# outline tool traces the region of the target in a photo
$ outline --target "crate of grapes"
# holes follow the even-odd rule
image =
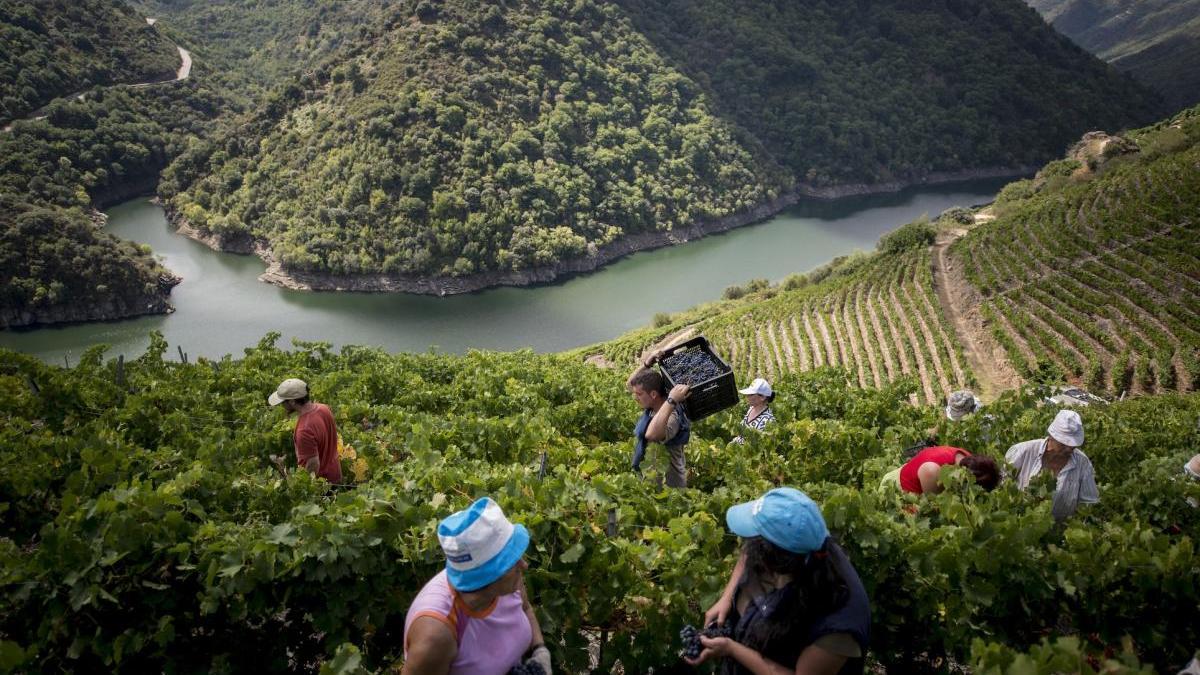
[[[699,336],[663,351],[658,363],[669,387],[679,384],[690,385],[689,397],[683,405],[687,417],[694,422],[735,405],[739,400],[731,367],[713,352],[706,338]]]

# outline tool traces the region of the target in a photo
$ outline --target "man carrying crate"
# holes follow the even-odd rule
[[[684,450],[690,436],[690,422],[679,405],[688,397],[690,390],[687,384],[677,384],[667,393],[663,376],[651,367],[659,360],[659,353],[653,353],[628,377],[627,388],[643,411],[634,430],[635,446],[631,467],[640,473],[640,465],[644,457],[647,443],[661,443],[668,451],[669,463],[665,479],[667,487],[686,488],[686,462]]]

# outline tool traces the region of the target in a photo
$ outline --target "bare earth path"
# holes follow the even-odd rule
[[[967,280],[960,266],[955,264],[946,251],[950,244],[965,234],[966,230],[953,230],[940,236],[933,246],[932,267],[933,285],[946,317],[953,327],[966,359],[979,383],[979,394],[986,399],[991,399],[1001,391],[1018,387],[1022,380],[985,325],[978,309],[983,300]]]

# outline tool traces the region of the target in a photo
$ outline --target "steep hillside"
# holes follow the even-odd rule
[[[838,0],[780,3],[764,0],[730,3],[719,0],[619,0],[640,29],[670,61],[713,93],[716,108],[758,138],[802,182],[815,185],[906,180],[935,171],[1039,164],[1061,153],[1062,147],[1087,129],[1124,127],[1135,121],[1146,124],[1160,113],[1129,80],[1113,76],[1099,60],[1084,58],[1074,46],[1046,26],[1027,6],[1010,0],[910,2],[848,2]]]
[[[0,134],[0,260],[4,261],[0,272],[0,328],[75,321],[109,319],[169,311],[168,294],[176,279],[159,265],[149,252],[104,233],[91,210],[154,191],[160,170],[189,143],[189,137],[203,133],[218,111],[231,109],[229,102],[204,84],[206,69],[201,63],[189,79],[143,87],[92,87],[84,100],[63,97],[48,104],[35,120],[19,120]],[[179,64],[179,53],[172,47],[175,69]]]
[[[1027,0],[1057,29],[1081,46],[1158,91],[1174,110],[1200,102],[1200,0]]]
[[[244,130],[212,145],[209,156],[183,156],[166,178],[188,188],[171,203],[193,226],[228,239],[248,235],[265,238],[288,273],[371,274],[459,276],[524,269],[582,256],[625,235],[682,227],[700,219],[731,214],[774,196],[786,182],[735,138],[732,128],[712,115],[698,87],[666,66],[611,5],[584,2],[576,12],[524,3],[485,11],[467,2],[454,2],[410,16],[397,16],[390,33],[336,67],[313,73],[275,99],[248,138]]]
[[[977,228],[950,248],[951,258],[978,292],[979,310],[1019,371],[1028,376],[1048,365],[1097,389],[1114,393],[1200,388],[1200,169],[1200,109],[1191,109],[1173,120],[1120,137],[1091,136],[1075,147],[1069,158],[1045,167],[1034,180],[1011,184],[1002,191],[993,209],[996,219]]]
[[[1015,166],[1048,159],[1086,129],[1148,119],[1153,97],[1046,29],[1030,10],[1011,0],[994,0],[978,13],[939,5],[918,11],[898,2],[880,14],[832,3],[775,15],[756,5],[730,12],[704,3],[682,4],[667,23],[658,6],[607,2],[482,4],[455,0],[439,4],[395,2],[378,38],[355,43],[336,64],[318,67],[275,95],[254,121],[181,159],[169,172],[165,191],[176,213],[211,241],[244,247],[247,239],[261,239],[270,250],[276,279],[303,287],[454,292],[499,283],[527,283],[603,262],[615,255],[760,217],[794,189],[839,192],[881,182],[919,180],[946,172]],[[694,37],[676,48],[672,30]],[[727,44],[745,57],[725,59]]]
[[[139,82],[172,78],[179,66],[179,55],[175,47],[122,0],[48,0],[37,2],[22,0],[0,0],[0,126],[26,115],[55,98],[100,85],[122,82]]]
[[[726,293],[732,299],[680,314],[604,345],[578,350],[581,356],[596,354],[625,368],[647,349],[682,332],[706,334],[742,377],[772,377],[827,365],[842,366],[861,386],[877,386],[899,375],[914,375],[919,383],[917,399],[931,403],[966,383],[993,393],[1024,381],[1071,382],[1114,395],[1200,389],[1200,137],[1200,109],[1192,109],[1172,119],[1119,137],[1091,133],[1072,149],[1070,158],[1049,164],[1033,179],[1012,183],[980,214],[956,208],[934,222],[909,224],[883,239],[876,254],[852,257],[773,287],[758,283]]]
[[[250,100],[260,99],[278,83],[294,75],[305,72],[351,43],[376,30],[388,15],[389,0],[276,0],[250,3],[239,0],[130,0],[146,16],[155,17],[169,25],[173,35],[213,68],[212,79],[229,94]]]

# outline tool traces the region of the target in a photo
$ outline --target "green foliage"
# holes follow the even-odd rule
[[[113,0],[44,0],[34,3],[21,0],[1,0],[0,8],[0,126],[23,117],[56,98],[104,84],[142,82],[173,77],[180,63],[176,48],[125,3]]]
[[[1069,37],[1072,41],[1154,89],[1175,109],[1200,103],[1200,22],[1197,17],[1200,5],[1196,0],[1151,0],[1129,4],[1120,0],[1028,0],[1057,30]]]
[[[772,152],[800,182],[816,185],[910,179],[930,171],[954,171],[970,167],[1029,165],[1047,160],[1086,130],[1146,123],[1165,112],[1150,92],[1119,76],[1051,29],[1022,2],[859,3],[836,0],[781,4],[765,0],[731,3],[714,0],[619,0],[635,24],[676,67],[710,91],[718,108]]]
[[[1096,653],[1088,649],[1086,644],[1076,637],[1063,637],[1052,641],[1045,639],[1024,653],[1006,646],[977,639],[972,645],[972,656],[975,672],[985,675],[1053,675],[1059,673],[1077,673],[1083,675],[1152,675],[1155,671],[1152,667],[1142,665],[1131,651],[1128,643],[1116,658],[1110,658],[1109,648]]]
[[[148,253],[95,227],[85,212],[31,204],[4,195],[0,200],[0,327],[25,325],[31,323],[133,315],[164,309],[164,297],[178,280]]]
[[[885,253],[894,254],[916,248],[922,248],[933,244],[936,238],[936,230],[926,217],[902,226],[882,236],[878,244],[878,249]]]
[[[152,190],[158,172],[188,144],[188,135],[202,131],[224,101],[200,82],[188,81],[143,89],[100,89],[83,101],[56,101],[47,108],[47,120],[17,123],[11,132],[0,133],[0,258],[0,326],[92,319],[108,319],[167,310],[166,298],[174,279],[147,251],[105,233],[93,219],[92,208]]]
[[[887,667],[918,667],[946,658],[1003,669],[1022,657],[1056,665],[1076,648],[1064,641],[1019,658],[1010,653],[1063,630],[1088,638],[1088,655],[1125,640],[1143,662],[1159,668],[1184,661],[1200,636],[1195,622],[1198,513],[1185,499],[1200,497],[1200,485],[1178,470],[1195,442],[1200,400],[1194,396],[1155,397],[1085,411],[1089,452],[1101,483],[1102,502],[1059,527],[1052,521],[1046,485],[1024,495],[1009,483],[988,494],[949,470],[947,493],[925,499],[874,490],[881,469],[899,464],[901,451],[937,424],[944,441],[997,457],[1012,443],[1040,436],[1056,411],[1037,407],[1035,393],[1011,393],[959,424],[946,424],[939,410],[899,404],[916,388],[911,378],[879,389],[861,389],[836,368],[777,378],[776,426],[735,446],[740,414],[719,415],[697,424],[688,450],[692,487],[661,492],[628,471],[629,428],[636,411],[619,373],[586,366],[569,357],[515,354],[388,355],[376,350],[308,343],[280,352],[273,333],[237,360],[169,363],[161,336],[116,379],[116,364],[93,349],[70,371],[0,351],[0,584],[0,664],[25,670],[347,672],[388,668],[400,655],[404,614],[415,592],[443,563],[433,534],[437,520],[486,493],[532,532],[527,578],[556,666],[569,673],[587,670],[589,636],[607,632],[600,672],[657,670],[676,663],[672,636],[718,595],[734,562],[736,541],[723,529],[723,512],[777,484],[798,485],[813,495],[867,585],[874,616],[871,656]],[[332,491],[300,470],[283,479],[269,466],[267,455],[290,452],[290,422],[263,398],[285,376],[304,377],[337,417],[341,434],[366,465],[360,483]],[[610,511],[616,514],[617,534],[605,534]],[[543,452],[549,471],[537,478]]]
[[[1200,175],[1194,169],[1200,154],[1200,127],[1193,109],[1151,127],[1126,132],[1120,137],[1091,136],[1072,148],[1072,157],[1113,156],[1086,170],[1078,159],[1059,160],[1044,167],[1034,179],[1014,182],[1002,190],[993,209],[995,219],[975,227],[949,249],[962,265],[967,279],[985,299],[981,311],[1020,374],[1048,384],[1061,379],[1114,393],[1188,390],[1194,352],[1200,345],[1200,283],[1195,274],[1195,261],[1200,252],[1200,232],[1191,225],[1200,214]]]
[[[455,277],[557,265],[627,236],[671,230],[745,211],[795,185],[914,179],[935,171],[1027,163],[1046,156],[1105,116],[1113,126],[1147,118],[1141,93],[1068,47],[1033,16],[997,1],[978,11],[912,10],[902,2],[882,10],[835,2],[783,9],[706,2],[514,3],[495,7],[464,2],[380,4],[361,0],[347,3],[286,3],[258,13],[223,1],[205,9],[160,3],[195,35],[214,34],[222,54],[279,62],[262,72],[287,73],[286,44],[316,12],[323,15],[331,41],[345,44],[329,61],[277,87],[255,119],[181,158],[166,174],[172,208],[204,232],[266,238],[285,269],[306,273]],[[238,27],[279,38],[263,49],[231,45],[220,36]],[[363,37],[346,40],[346,23],[355,13],[372,18]],[[925,74],[930,67],[945,75],[932,87]],[[326,53],[302,38],[298,51]],[[1018,54],[1021,66],[995,72]],[[1043,92],[1071,90],[1051,101]]]

